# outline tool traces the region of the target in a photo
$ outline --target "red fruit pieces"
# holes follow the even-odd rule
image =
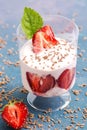
[[[54,34],[50,26],[48,25],[47,25],[43,27],[34,34],[32,38],[33,51],[36,53],[40,52],[40,51],[44,49],[42,48],[51,48],[53,46],[58,44],[58,41],[55,39]]]
[[[27,118],[28,114],[28,110],[26,106],[23,102],[13,102],[15,103],[11,102],[5,106],[3,112],[2,113],[2,117],[8,124],[9,125],[15,129],[17,129],[22,128]]]
[[[33,91],[38,91],[39,87],[40,87],[40,83],[38,82],[40,82],[40,78],[37,74],[33,74],[29,72],[26,72],[26,74],[27,80],[30,86]]]
[[[26,75],[28,83],[31,88],[34,92],[43,93],[47,92],[49,89],[53,88],[55,84],[55,80],[53,76],[49,75],[45,76],[46,77],[41,77],[35,74],[29,73],[31,72],[26,72]]]
[[[43,93],[44,92],[45,93],[46,92],[55,86],[55,78],[49,74],[50,75],[48,75],[45,77],[41,77],[40,81],[40,85],[39,92]]]
[[[44,34],[44,38],[48,41],[48,45],[47,43],[43,44],[46,45],[47,44],[49,48],[52,46],[57,44],[58,42],[55,38],[52,28],[48,25],[47,25],[43,27],[42,26],[41,30]],[[45,42],[45,41],[44,40],[44,42]]]
[[[56,82],[59,88],[60,87],[62,89],[68,89],[70,86],[73,80],[75,73],[75,68],[71,68],[73,69],[68,69],[64,70],[57,80],[51,75],[49,74],[45,76],[42,77],[41,75],[41,77],[36,74],[28,72],[26,72],[26,76],[28,83],[32,90],[32,91],[40,93],[45,93],[46,92],[55,86]]]
[[[64,71],[62,73],[57,80],[57,83],[60,88],[68,89],[70,86],[73,80],[75,73],[75,68],[71,68],[73,69],[67,69]]]

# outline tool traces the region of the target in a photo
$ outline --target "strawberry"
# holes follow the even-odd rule
[[[50,26],[48,25],[47,25],[43,27],[34,34],[32,38],[33,51],[36,53],[40,52],[43,48],[51,48],[53,46],[58,44],[58,41],[55,39],[54,34]]]
[[[41,93],[45,93],[46,92],[55,86],[55,78],[49,74],[50,75],[48,75],[45,77],[41,77],[40,81],[40,85],[39,92]]]
[[[57,80],[57,83],[60,88],[68,89],[70,86],[73,80],[75,73],[75,68],[71,68],[73,69],[68,69],[64,70]]]
[[[5,106],[1,115],[2,115],[3,120],[5,120],[8,124],[10,126],[14,128],[15,129],[17,129],[22,128],[25,123],[26,120],[28,115],[28,109],[24,103],[23,102],[19,102],[15,101],[13,102],[11,101],[6,105]]]
[[[26,72],[26,74],[27,80],[30,86],[33,91],[38,91],[38,90],[40,86],[39,81],[40,83],[40,77],[38,75],[30,73],[31,72]]]
[[[27,80],[31,88],[34,92],[43,93],[47,92],[49,89],[53,88],[55,84],[55,80],[54,77],[49,74],[49,75],[42,77],[38,76],[37,74],[33,74],[29,72],[26,72],[26,74]]]

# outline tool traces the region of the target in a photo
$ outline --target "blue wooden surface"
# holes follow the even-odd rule
[[[0,72],[5,71],[4,72],[2,76],[0,76],[0,83],[2,79],[6,74],[8,76],[10,80],[7,84],[0,87],[0,91],[2,91],[2,89],[5,89],[6,93],[16,87],[18,87],[18,88],[10,97],[10,98],[14,97],[19,99],[23,99],[24,101],[27,105],[31,113],[34,113],[35,118],[34,116],[33,121],[38,120],[39,123],[43,124],[43,127],[41,128],[36,127],[36,130],[66,130],[67,126],[73,125],[72,126],[74,127],[69,130],[75,130],[75,128],[79,129],[87,130],[87,79],[87,69],[84,72],[84,68],[87,68],[87,16],[87,1],[85,0],[68,0],[55,0],[51,2],[51,0],[43,0],[45,1],[39,0],[14,0],[16,1],[9,0],[3,1],[5,0],[0,0],[0,37],[2,37],[7,43],[4,48],[0,49]],[[19,60],[18,53],[18,48],[17,43],[14,39],[16,34],[16,29],[20,21],[23,11],[24,6],[29,6],[35,9],[41,13],[42,14],[61,14],[75,20],[80,29],[80,32],[78,46],[78,52],[77,67],[77,71],[76,82],[73,88],[71,92],[72,99],[68,107],[67,106],[67,110],[71,110],[71,112],[66,114],[65,110],[55,112],[48,114],[47,115],[52,119],[50,122],[46,122],[48,121],[43,122],[39,119],[38,118],[38,114],[44,115],[40,112],[35,110],[29,106],[26,99],[27,95],[20,92],[19,91],[22,87],[21,76],[19,67],[15,67],[14,64],[10,65],[7,65],[3,62],[9,60],[14,63],[15,63]],[[0,130],[12,130],[12,128],[8,127],[3,121],[0,116]],[[12,49],[14,47],[13,54],[9,55],[8,53],[8,49]],[[80,90],[80,93],[77,95],[73,94],[73,90]],[[83,118],[83,114],[85,108],[86,110],[85,119]],[[0,103],[6,104],[7,102],[6,100],[2,100]],[[54,125],[52,125],[53,123],[53,119],[56,121]],[[58,123],[58,120],[61,120],[61,123]],[[32,124],[30,128],[34,129]],[[73,120],[70,119],[71,115],[73,118]],[[22,130],[27,130],[23,128]],[[4,67],[4,71],[3,68],[3,66]],[[74,123],[71,122],[74,121]],[[80,127],[83,126],[83,128]],[[80,125],[77,124],[79,123]]]

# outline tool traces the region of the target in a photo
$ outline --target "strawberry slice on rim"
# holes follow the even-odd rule
[[[47,25],[43,27],[34,34],[32,38],[33,51],[36,53],[37,53],[43,50],[43,48],[48,49],[46,48],[51,48],[53,46],[58,44],[59,43],[55,38],[54,34],[51,27],[48,25]]]

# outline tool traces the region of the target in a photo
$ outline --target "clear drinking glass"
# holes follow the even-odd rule
[[[25,36],[25,34],[23,32],[20,23],[17,29],[17,33],[18,39],[19,49],[20,63],[21,71],[23,86],[27,89],[29,93],[27,97],[27,100],[30,105],[34,108],[39,110],[44,111],[48,109],[51,109],[52,111],[62,109],[64,108],[70,103],[71,99],[70,91],[73,86],[74,86],[75,82],[76,72],[77,52],[77,47],[79,31],[77,25],[71,20],[65,17],[58,15],[46,15],[44,16],[43,17],[44,21],[44,25],[50,25],[52,28],[56,38],[60,38],[64,45],[64,42],[68,44],[65,47],[66,52],[64,52],[64,49],[60,47],[59,46],[60,50],[56,50],[56,46],[55,49],[54,58],[56,54],[56,56],[58,60],[55,67],[51,69],[44,67],[47,69],[43,69],[42,67],[43,65],[40,66],[40,64],[36,63],[36,68],[35,65],[35,61],[31,66],[30,64],[32,57],[31,59],[25,58],[29,56],[25,56],[24,53],[24,48],[26,48],[26,52],[25,50],[26,55],[31,55],[29,51],[29,54],[27,48],[32,48],[31,43],[32,41],[27,39]],[[46,66],[50,66],[50,62],[46,61]],[[62,51],[61,52],[60,56],[57,56],[58,52],[57,54],[58,51]],[[52,50],[48,52],[52,55]],[[43,54],[41,51],[41,53],[40,58]],[[43,50],[47,52],[49,50]],[[37,55],[34,56],[37,57]]]

